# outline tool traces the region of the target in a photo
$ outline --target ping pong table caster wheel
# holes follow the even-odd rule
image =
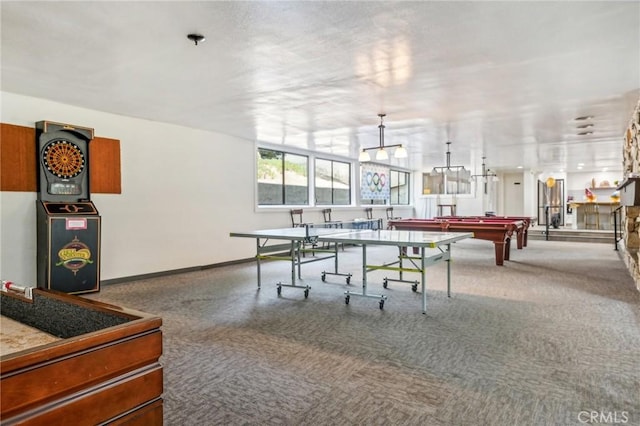
[[[277,287],[277,295],[280,296],[282,291],[282,287],[283,286],[279,285]]]
[[[350,300],[350,296],[348,295],[346,296],[345,297],[345,304],[348,305],[349,305]]]
[[[306,288],[304,291],[304,297],[307,298],[308,298],[309,294],[309,288]]]
[[[321,275],[321,279],[324,283],[326,280],[326,274],[324,271]]]
[[[388,286],[388,282],[387,278],[384,278],[383,281],[383,288],[385,288],[385,290]]]
[[[384,299],[383,299],[379,301],[379,308],[382,310],[384,307],[384,301],[385,303]]]
[[[413,292],[417,292],[418,285],[417,283],[413,283],[411,288]]]
[[[350,275],[348,276],[347,276],[346,280],[346,284],[350,284],[351,280],[351,275]]]

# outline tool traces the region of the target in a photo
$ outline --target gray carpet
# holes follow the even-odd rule
[[[467,239],[453,246],[453,297],[446,297],[446,268],[443,263],[428,268],[428,314],[421,314],[421,294],[412,292],[410,284],[390,282],[388,289],[382,289],[382,278],[391,274],[380,270],[369,274],[370,290],[390,296],[382,311],[374,299],[352,298],[349,306],[344,303],[343,290],[360,287],[361,248],[348,246],[341,258],[342,270],[356,273],[349,287],[341,277],[329,277],[322,283],[319,272],[333,268],[332,260],[306,265],[303,269],[304,283],[313,286],[307,300],[300,289],[283,288],[282,297],[276,295],[275,282],[291,277],[286,262],[269,262],[263,266],[263,289],[256,291],[256,271],[253,263],[105,286],[100,292],[86,297],[161,315],[164,335],[165,425],[580,425],[596,416],[601,423],[625,420],[627,424],[640,424],[640,294],[612,245],[533,241],[523,250],[514,250],[504,267],[495,266],[491,242]],[[394,248],[371,248],[369,261],[387,260],[398,252]]]

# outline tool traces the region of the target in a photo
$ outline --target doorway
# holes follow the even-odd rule
[[[545,182],[538,180],[538,218],[537,223],[540,225],[547,225],[545,210],[545,207],[549,206],[549,212],[548,216],[550,221],[549,225],[560,226],[564,226],[565,222],[564,197],[564,179],[553,179],[554,183],[551,187]]]
[[[524,216],[524,192],[523,177],[522,173],[506,174],[503,176],[504,188],[504,201],[503,210],[505,216]]]

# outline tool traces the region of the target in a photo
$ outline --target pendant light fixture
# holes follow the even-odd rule
[[[376,155],[375,159],[378,161],[388,160],[389,154],[385,148],[396,148],[394,152],[394,158],[406,158],[408,155],[406,150],[402,144],[384,145],[384,131],[385,125],[383,124],[383,120],[386,115],[382,113],[377,115],[380,117],[379,134],[379,145],[375,147],[363,148],[359,155],[359,162],[366,162],[371,161],[371,155],[366,151],[372,150],[376,150]]]
[[[450,164],[451,155],[450,146],[452,142],[447,141],[446,162],[446,166],[434,166],[430,176],[438,177],[442,186],[442,194],[457,194],[466,193],[469,186],[470,176],[470,171],[466,170],[464,166],[460,165],[454,166]]]
[[[471,178],[482,178],[482,182],[484,183],[484,193],[487,194],[487,183],[491,181],[491,182],[495,182],[499,181],[497,174],[486,167],[485,161],[486,157],[482,156],[482,174],[472,175]]]
[[[486,183],[490,180],[496,182],[499,180],[499,179],[496,173],[491,170],[487,168],[485,163],[486,157],[482,156],[482,174],[473,175],[470,177],[474,178],[481,177],[483,182]]]

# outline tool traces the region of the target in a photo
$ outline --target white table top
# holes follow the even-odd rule
[[[434,247],[473,237],[473,232],[442,232],[395,230],[374,230],[368,229],[360,230],[328,228],[303,228],[287,228],[241,232],[234,232],[229,235],[235,237],[263,238],[287,240],[302,240],[309,238],[319,241],[345,243],[379,245],[407,246],[418,247]]]

